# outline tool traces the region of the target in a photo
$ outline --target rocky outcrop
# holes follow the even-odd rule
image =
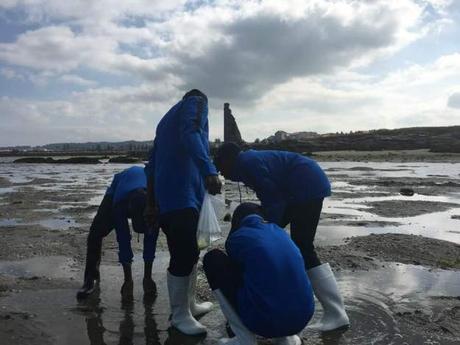
[[[294,140],[287,134],[282,136],[285,140],[273,141],[263,140],[261,143],[252,145],[259,149],[281,149],[298,152],[333,151],[351,150],[362,151],[401,150],[406,150],[429,149],[434,152],[445,152],[460,153],[460,126],[451,126],[449,127],[422,127],[406,128],[390,130],[386,129],[354,132],[345,134],[339,133],[321,135],[310,139]]]
[[[240,144],[244,143],[244,142],[241,136],[238,126],[234,117],[232,114],[229,103],[224,103],[224,142],[232,142]]]
[[[90,157],[74,157],[63,159],[56,159],[49,157],[26,157],[24,158],[16,159],[13,163],[39,163],[44,164],[42,163],[49,164],[98,164],[102,162],[98,158]]]
[[[110,158],[108,162],[111,163],[124,163],[131,164],[143,162],[141,161],[143,160],[137,157],[123,156],[116,156],[118,157],[114,157]]]

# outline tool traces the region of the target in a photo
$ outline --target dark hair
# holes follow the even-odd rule
[[[237,230],[240,226],[243,219],[248,216],[251,215],[255,214],[260,216],[263,217],[263,211],[261,206],[257,204],[249,202],[245,202],[245,203],[240,204],[235,210],[232,217],[231,232]]]
[[[147,227],[145,221],[143,213],[146,205],[146,189],[138,189],[131,192],[128,197],[128,214],[130,217],[132,222],[133,230],[138,233],[144,233],[147,231]]]
[[[234,160],[238,156],[242,149],[239,145],[233,142],[229,142],[221,145],[217,150],[216,155],[215,153],[214,163],[218,171],[220,171],[220,167],[223,161],[228,160]]]
[[[182,99],[185,100],[186,98],[195,96],[202,97],[206,102],[207,104],[208,100],[207,97],[204,93],[197,89],[193,89],[187,92],[186,92]]]

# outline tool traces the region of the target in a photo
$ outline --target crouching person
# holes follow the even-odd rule
[[[215,249],[205,255],[203,263],[206,276],[216,298],[235,335],[234,339],[220,339],[220,344],[245,345],[256,344],[256,335],[268,338],[274,338],[276,344],[291,345],[300,345],[302,340],[296,335],[305,328],[314,313],[314,299],[311,286],[304,268],[304,261],[298,248],[285,232],[275,224],[263,221],[261,206],[251,203],[242,203],[234,212],[231,231],[226,242],[227,255],[222,251]]]

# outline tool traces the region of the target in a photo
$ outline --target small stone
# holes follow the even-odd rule
[[[409,188],[401,188],[400,191],[399,191],[401,195],[406,196],[413,196],[415,193],[413,189]]]

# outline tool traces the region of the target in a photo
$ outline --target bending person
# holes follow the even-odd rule
[[[87,297],[95,290],[96,284],[100,279],[99,266],[101,258],[102,240],[115,228],[117,233],[117,239],[120,244],[119,259],[123,266],[125,274],[125,282],[121,290],[122,295],[129,297],[132,293],[132,286],[131,263],[133,255],[130,243],[131,236],[129,230],[128,219],[131,219],[133,228],[137,232],[144,233],[144,260],[145,264],[143,285],[145,294],[149,296],[156,294],[156,286],[151,277],[152,266],[155,255],[158,228],[148,228],[143,217],[143,212],[146,202],[146,176],[143,168],[135,166],[116,174],[101,203],[91,225],[87,240],[87,252],[83,286],[77,293],[77,298],[82,299]]]
[[[206,328],[193,317],[210,311],[212,303],[197,304],[195,299],[196,279],[196,267],[199,257],[199,251],[196,237],[199,214],[206,188],[212,195],[220,192],[221,184],[209,154],[208,131],[208,114],[207,97],[198,90],[192,90],[184,95],[183,99],[171,108],[158,124],[154,144],[146,170],[148,178],[148,199],[145,214],[150,223],[158,222],[166,236],[170,257],[167,278],[170,306],[172,315],[170,324],[186,335],[198,335],[206,333]]]
[[[233,339],[222,339],[219,344],[250,345],[256,344],[255,334],[268,338],[275,338],[275,344],[298,345],[302,343],[297,334],[303,330],[313,315],[314,309],[314,300],[311,286],[304,268],[303,259],[299,250],[283,229],[272,223],[268,223],[263,220],[261,207],[252,203],[243,203],[235,210],[232,220],[232,227],[226,242],[227,254],[217,249],[211,251],[204,256],[204,268],[209,284],[225,315],[235,335]]]
[[[280,151],[256,151],[252,150],[242,151],[240,147],[233,143],[226,143],[219,148],[215,158],[216,167],[226,179],[243,183],[255,191],[262,204],[266,219],[283,227],[290,223],[291,237],[300,250],[304,259],[304,265],[316,295],[323,308],[324,314],[319,324],[312,327],[326,331],[349,326],[349,320],[334,275],[328,263],[322,264],[317,256],[314,245],[314,240],[323,204],[323,199],[331,195],[331,186],[325,173],[314,160],[295,153]]]

